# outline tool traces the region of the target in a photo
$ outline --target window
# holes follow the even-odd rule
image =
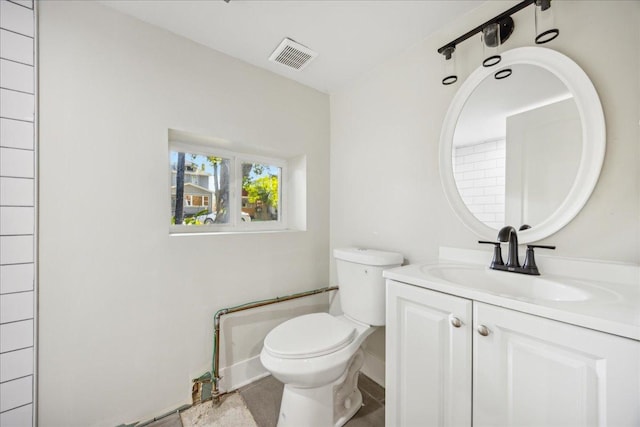
[[[283,209],[283,183],[287,165],[285,160],[253,156],[210,147],[194,146],[172,143],[170,147],[170,191],[171,195],[170,216],[171,232],[276,230],[285,228]]]
[[[281,180],[282,168],[273,165],[260,163],[249,163],[241,162],[242,174],[242,211],[250,215],[252,221],[279,221],[279,184]]]
[[[209,196],[196,195],[192,194],[184,194],[184,190],[183,192],[184,206],[191,207],[207,207],[209,200]],[[175,216],[175,194],[172,194],[172,201],[173,205],[172,210]],[[189,189],[189,186],[186,186],[187,190]]]

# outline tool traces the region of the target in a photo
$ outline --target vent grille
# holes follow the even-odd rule
[[[283,65],[291,69],[299,71],[305,68],[317,55],[317,53],[306,47],[288,38],[285,38],[269,57],[269,60]]]

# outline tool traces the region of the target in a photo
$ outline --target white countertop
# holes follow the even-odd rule
[[[384,277],[400,282],[510,309],[604,332],[640,341],[640,286],[636,283],[617,283],[599,280],[588,281],[590,286],[607,289],[607,297],[589,299],[582,301],[559,301],[518,298],[452,282],[426,273],[425,264],[414,264],[383,271]],[[575,277],[547,274],[543,272],[540,277],[561,283],[566,282],[575,286]],[[430,265],[464,267],[472,264],[444,261]],[[503,277],[519,276],[519,274],[492,270],[490,274],[506,275]]]

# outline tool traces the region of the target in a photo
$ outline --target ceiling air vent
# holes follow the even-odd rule
[[[274,51],[269,58],[270,61],[279,63],[291,69],[299,71],[305,68],[318,54],[310,49],[288,38],[285,38]]]

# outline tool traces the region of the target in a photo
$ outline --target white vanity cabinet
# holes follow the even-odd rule
[[[472,301],[402,283],[387,280],[386,357],[386,383],[385,426],[471,426],[472,332]]]
[[[474,302],[473,375],[473,426],[639,426],[640,420],[640,342],[483,303]],[[489,335],[480,335],[479,330]]]
[[[640,426],[640,342],[593,330],[394,281],[387,279],[386,374],[387,388],[386,411],[386,425],[393,426],[604,426]],[[454,316],[462,322],[457,328],[450,322]]]

